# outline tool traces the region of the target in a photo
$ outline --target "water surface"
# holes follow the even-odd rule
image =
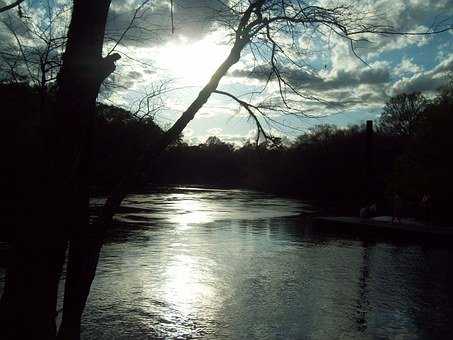
[[[102,252],[99,266],[83,320],[83,339],[152,339],[156,338],[257,339],[444,339],[452,337],[453,306],[452,293],[453,274],[450,264],[453,252],[445,246],[418,242],[406,243],[387,241],[376,242],[314,234],[297,215],[309,207],[302,202],[246,190],[218,190],[202,188],[171,188],[147,194],[133,195],[127,199],[115,229],[111,231]],[[103,200],[93,200],[94,205]]]

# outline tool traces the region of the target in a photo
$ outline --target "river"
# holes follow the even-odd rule
[[[247,190],[225,190],[190,187],[175,187],[129,196],[115,226],[111,231],[103,248],[97,273],[83,319],[82,339],[158,339],[167,338],[190,339],[196,338],[211,339],[445,339],[453,337],[453,271],[452,267],[453,251],[444,245],[421,242],[402,243],[389,240],[374,241],[319,234],[311,230],[299,214],[310,207],[300,201]],[[102,199],[93,199],[92,204],[102,204]]]

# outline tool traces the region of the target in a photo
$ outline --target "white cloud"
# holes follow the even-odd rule
[[[415,64],[412,58],[404,57],[406,58],[403,58],[399,65],[397,65],[395,72],[397,76],[404,75],[410,75],[421,72],[424,69],[419,65]]]
[[[446,73],[452,70],[452,41],[446,41],[444,33],[442,45],[434,46],[437,36],[379,35],[369,36],[371,43],[358,42],[357,51],[372,67],[367,67],[353,54],[347,41],[335,35],[319,39],[300,35],[299,41],[304,52],[300,57],[303,62],[312,63],[310,67],[297,71],[285,64],[284,70],[289,79],[308,95],[313,95],[329,103],[325,103],[314,100],[304,100],[301,107],[308,113],[320,114],[352,110],[373,110],[382,106],[389,95],[404,91],[432,91],[443,83]],[[210,39],[217,24],[212,19],[213,10],[220,2],[216,0],[175,0],[176,34],[171,36],[168,0],[156,0],[136,24],[149,30],[133,29],[119,49],[123,54],[113,78],[117,85],[109,99],[126,106],[141,94],[146,86],[162,79],[173,77],[155,57],[180,34],[185,34],[188,46],[197,40]],[[368,9],[378,23],[388,23],[403,31],[426,31],[439,14],[439,20],[453,15],[453,0],[364,0],[353,4]],[[221,82],[221,87],[237,94],[259,90],[267,76],[266,70],[257,68],[250,74],[256,63],[251,53],[244,51],[241,60]],[[238,104],[230,99],[214,95],[195,117],[207,126],[206,132],[217,133],[222,139],[237,140],[245,136],[210,126],[210,119],[217,116],[234,113],[243,118],[244,112],[238,115]],[[129,22],[133,12],[140,0],[113,0],[110,13],[107,34],[111,38],[118,37]],[[184,111],[196,96],[200,87],[199,82],[197,87],[169,93],[165,100],[168,110],[165,114],[170,122]],[[264,92],[253,97],[254,103],[276,96],[278,89],[277,82],[273,82]],[[438,61],[437,66],[430,69],[412,54],[414,50],[425,53]],[[15,43],[4,29],[0,29],[0,47],[6,49],[6,43]],[[185,57],[184,52],[174,49],[172,64]],[[31,12],[34,22],[43,15],[43,11]],[[323,0],[319,3],[353,2],[351,0]],[[194,132],[186,130],[189,138],[198,138]],[[279,36],[284,45],[290,42],[287,38]],[[401,61],[391,54],[406,55]],[[106,50],[112,47],[112,43],[106,43]],[[219,30],[219,34],[227,34],[225,29]],[[291,57],[297,57],[294,51],[290,50]],[[181,85],[178,78],[173,87]],[[246,136],[254,139],[256,132]],[[189,78],[184,85],[192,85]],[[181,68],[186,68],[186,64],[181,61]],[[199,67],[206,63],[200,62]],[[213,40],[217,41],[218,35]]]
[[[440,62],[437,66],[430,70],[423,71],[408,77],[402,77],[400,80],[396,81],[392,87],[392,94],[402,93],[419,92],[432,92],[436,90],[441,86],[445,84],[447,75],[453,71],[453,54],[451,54]]]
[[[222,135],[223,129],[218,127],[214,128],[211,128],[206,131],[209,136],[217,136]]]

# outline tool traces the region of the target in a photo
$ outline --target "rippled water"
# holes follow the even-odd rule
[[[453,271],[449,265],[453,257],[453,251],[442,245],[415,243],[370,242],[316,234],[310,231],[298,214],[308,207],[301,202],[243,190],[213,190],[198,188],[174,188],[152,193],[132,196],[125,202],[125,208],[118,218],[121,223],[111,232],[103,249],[98,270],[83,320],[83,339],[145,339],[164,338],[253,339],[452,339],[453,303]]]

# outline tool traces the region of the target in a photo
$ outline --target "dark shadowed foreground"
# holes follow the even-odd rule
[[[453,271],[449,264],[453,258],[453,251],[445,245],[420,242],[403,242],[356,240],[316,234],[304,225],[304,220],[295,216],[308,207],[299,201],[271,196],[252,191],[191,188],[173,188],[129,197],[118,219],[117,228],[112,230],[102,251],[100,263],[83,319],[82,339],[146,339],[174,337],[184,338],[253,339],[330,339],[335,338],[358,339],[395,338],[408,339],[451,338],[453,334]],[[4,269],[0,276],[3,283]]]

